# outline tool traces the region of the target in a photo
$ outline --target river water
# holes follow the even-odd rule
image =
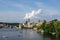
[[[38,33],[32,29],[0,29],[0,40],[60,40],[60,38],[56,38],[55,36],[47,35],[44,34],[44,35],[40,33]]]

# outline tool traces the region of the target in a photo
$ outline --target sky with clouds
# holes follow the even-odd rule
[[[59,19],[60,21],[60,0],[0,0],[0,22],[23,22],[27,20],[25,19],[24,18],[27,12],[28,13],[29,13],[33,11],[33,10],[37,10],[41,9],[42,10],[40,14],[34,16],[34,17],[37,16],[39,18],[31,18],[30,17],[31,21],[36,21],[40,19],[41,20],[47,19],[46,20]]]

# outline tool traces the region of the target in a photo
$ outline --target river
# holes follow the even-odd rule
[[[0,40],[59,40],[60,38],[56,38],[56,37],[50,35],[49,37],[49,35],[45,35],[44,33],[44,35],[40,33],[38,33],[32,29],[0,29]]]

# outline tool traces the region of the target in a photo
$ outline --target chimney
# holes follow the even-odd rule
[[[28,19],[28,22],[30,22],[30,19]]]

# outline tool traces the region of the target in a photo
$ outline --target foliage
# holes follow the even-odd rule
[[[56,19],[53,20],[48,22],[48,25],[45,19],[41,26],[38,26],[37,29],[42,29],[46,32],[49,33],[53,33],[54,32],[59,35],[60,35],[60,21]]]
[[[45,19],[42,25],[41,24],[41,29],[45,30],[46,25],[46,21]]]

